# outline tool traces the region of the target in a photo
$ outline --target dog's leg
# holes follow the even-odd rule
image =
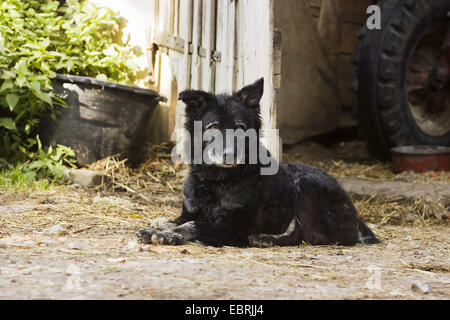
[[[264,234],[252,235],[248,236],[249,245],[253,247],[265,247],[278,246],[293,245],[297,244],[300,229],[298,220],[295,215],[291,220],[286,230],[283,234],[275,235]]]
[[[192,228],[191,226],[193,221],[192,216],[193,214],[188,211],[184,203],[181,215],[176,219],[172,221],[165,222],[155,228],[150,227],[146,229],[139,230],[136,234],[140,241],[147,244],[153,243],[154,244],[162,244],[179,245],[191,240],[192,236],[190,236]],[[183,227],[181,226],[186,225]]]
[[[179,245],[185,243],[184,239],[182,235],[177,233],[170,229],[140,229],[136,234],[140,241],[147,244],[158,244],[175,245]]]
[[[180,245],[190,241],[196,240],[197,231],[199,222],[193,221],[189,221],[174,228],[162,229],[163,228],[151,229],[145,229],[141,230],[136,234],[141,241],[145,243],[149,243],[165,245]]]
[[[179,245],[184,244],[188,241],[193,241],[198,240],[207,245],[217,246],[230,245],[244,246],[245,242],[238,238],[226,224],[214,225],[206,222],[198,221],[190,221],[180,225],[173,229],[167,229],[163,230],[157,229],[145,229],[141,230],[136,234],[142,243],[147,243],[169,245]]]

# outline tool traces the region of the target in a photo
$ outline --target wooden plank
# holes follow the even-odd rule
[[[358,126],[358,121],[351,116],[351,110],[347,109],[346,110],[342,112],[340,117],[339,120],[339,128],[345,128],[354,127]]]
[[[272,69],[273,77],[273,88],[278,90],[281,86],[281,80],[282,76],[281,74],[282,52],[282,30],[279,28],[274,28],[273,31],[273,65]]]
[[[319,28],[319,21],[320,21],[319,17],[313,17],[313,21],[315,26],[318,31]]]
[[[198,54],[198,49],[201,43],[202,13],[202,0],[193,0],[193,15],[192,34],[191,49],[192,47],[191,58],[191,76],[190,87],[194,89],[201,89],[201,58]]]
[[[160,12],[159,8],[159,4],[160,0],[154,0],[154,10],[153,25],[151,26],[152,30],[152,35],[157,32],[160,32],[159,25],[159,12]]]
[[[339,58],[339,78],[343,83],[347,83],[348,84],[347,88],[351,87],[350,86],[351,79],[354,66],[351,62],[351,55],[343,54],[341,54]]]
[[[340,96],[342,108],[343,110],[347,110],[352,108],[356,97],[356,94],[352,91],[347,89],[341,88],[340,89]]]
[[[319,24],[319,35],[323,48],[327,53],[330,69],[336,78],[338,74],[339,64],[340,40],[342,31],[342,22],[340,18],[342,8],[340,1],[332,0],[323,0],[321,10]]]
[[[228,39],[228,53],[226,57],[229,68],[228,82],[231,86],[231,89],[226,91],[233,91],[237,89],[236,82],[235,74],[236,66],[235,60],[236,56],[236,25],[236,8],[237,4],[235,0],[234,2],[229,2],[228,11],[228,23],[227,27]]]
[[[321,8],[322,0],[309,0],[308,3],[308,7],[310,11],[312,16],[317,18],[320,16],[320,12]]]
[[[174,128],[181,129],[184,125],[185,106],[183,102],[178,100],[178,93],[190,87],[191,63],[191,55],[188,54],[189,47],[187,44],[183,53],[175,51],[170,52],[172,63],[173,74],[175,83],[173,83],[172,88],[173,92],[171,96],[176,99],[170,103],[169,120],[169,134],[172,134]],[[192,42],[193,5],[193,0],[176,0],[176,4],[178,15],[174,23],[178,25],[178,36],[181,38],[186,40],[186,43]],[[182,145],[181,138],[180,136],[180,145]],[[177,150],[182,153],[181,149]]]
[[[344,22],[348,22],[362,25],[366,21],[367,17],[366,12],[367,8],[375,2],[374,0],[353,0],[351,1],[345,0],[341,1],[343,10],[342,11],[342,19]]]
[[[235,36],[235,10],[236,2],[224,1],[220,0],[217,2],[216,37],[216,50],[221,52],[221,61],[216,64],[215,83],[215,92],[231,92],[233,89],[233,74],[234,58]]]
[[[153,39],[153,43],[157,44],[160,47],[164,47],[184,53],[185,49],[185,47],[187,44],[185,40],[181,38],[176,37],[169,34],[165,34],[161,33],[162,34],[154,34]]]
[[[245,63],[244,56],[245,47],[246,47],[245,41],[243,36],[246,30],[246,7],[244,2],[240,2],[236,8],[235,14],[236,16],[235,20],[236,24],[236,29],[238,32],[236,40],[235,51],[235,61],[234,76],[233,80],[236,87],[239,88],[243,87],[245,85],[244,78]]]
[[[362,25],[350,23],[346,22],[347,23],[343,23],[341,38],[340,51],[342,53],[349,54],[353,54],[359,42],[357,35]]]
[[[173,35],[176,37],[179,37],[179,33],[180,11],[180,0],[173,0],[174,19]]]
[[[342,6],[342,20],[345,22],[360,24],[362,24],[366,21],[367,17],[366,13],[367,7],[373,4],[375,4],[378,2],[375,0],[334,0],[336,1],[340,1]],[[320,11],[323,0],[308,0],[308,6],[312,16],[315,17],[320,17]]]
[[[353,103],[353,98],[355,94],[351,91],[350,87],[354,65],[351,62],[351,55],[341,54],[339,60],[339,74],[338,83],[340,92],[341,100],[341,104],[345,106],[351,106]]]
[[[173,18],[171,17],[171,13],[170,2],[166,0],[160,0],[158,5],[158,28],[157,32],[162,33],[170,34],[172,30],[173,22]]]
[[[237,30],[238,44],[242,43],[239,47],[237,51],[238,58],[241,59],[242,69],[236,70],[236,78],[245,85],[250,84],[264,76],[264,94],[260,102],[261,108],[261,115],[263,122],[263,129],[276,128],[276,112],[274,104],[273,65],[273,13],[271,0],[239,0],[236,16],[241,18],[236,21],[243,21]],[[260,140],[276,158],[280,153],[278,137],[271,134],[273,131],[265,133],[267,134]],[[240,85],[234,89],[240,89]]]
[[[214,91],[214,64],[211,63],[211,55],[215,47],[215,1],[203,1],[202,16],[202,28],[201,47],[204,51],[202,55],[201,62],[202,67],[201,68],[202,75],[201,78],[201,89],[207,91]]]
[[[177,6],[179,7],[179,19],[178,23],[179,27],[179,38],[185,39],[186,43],[192,42],[193,3],[193,0],[177,0],[178,2]],[[191,55],[188,54],[189,47],[190,46],[186,45],[183,55],[179,57],[180,61],[178,66],[178,70],[176,71],[178,84],[180,91],[185,89],[190,86],[191,60]]]
[[[323,0],[308,0],[309,7],[310,6],[319,6],[320,8],[322,1]]]
[[[175,5],[175,0],[171,0],[167,2],[169,2],[169,6],[168,10],[169,18],[168,22],[169,26],[169,31],[171,35],[174,35],[175,27],[175,12],[176,14]]]
[[[243,70],[243,65],[241,59],[242,54],[241,53],[245,51],[245,46],[248,45],[244,43],[241,36],[246,27],[246,17],[242,13],[242,9],[244,6],[240,5],[243,3],[236,3],[234,10],[234,30],[235,34],[234,41],[233,64],[233,72],[232,76],[233,90],[237,90],[244,85],[244,79],[240,71]]]

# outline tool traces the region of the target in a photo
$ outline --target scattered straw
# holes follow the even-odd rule
[[[449,209],[444,207],[440,202],[435,199],[427,197],[420,198],[413,201],[400,198],[396,199],[381,199],[376,197],[376,195],[369,199],[363,200],[358,200],[354,201],[355,206],[363,219],[370,222],[375,223],[379,226],[387,224],[393,224],[397,225],[404,224],[418,224],[427,225],[433,221],[436,222],[443,222],[448,221],[449,213]]]
[[[165,143],[158,145],[153,145],[149,146],[147,162],[146,161],[137,168],[133,169],[126,166],[127,159],[121,160],[116,156],[106,158],[91,165],[89,169],[101,173],[104,178],[103,183],[97,188],[98,190],[127,191],[136,195],[146,201],[154,201],[154,195],[160,197],[169,192],[174,193],[181,191],[181,187],[184,176],[182,169],[185,168],[181,165],[174,165],[171,160],[170,152],[173,146],[171,143]]]

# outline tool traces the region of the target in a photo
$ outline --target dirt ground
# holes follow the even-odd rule
[[[450,299],[450,248],[448,203],[436,203],[437,210],[425,210],[420,199],[410,202],[399,199],[353,196],[361,215],[383,243],[371,246],[358,245],[353,247],[329,246],[307,246],[261,249],[257,248],[207,247],[196,244],[180,246],[164,246],[142,245],[135,240],[134,232],[150,223],[156,223],[178,216],[181,204],[181,183],[186,172],[185,167],[171,166],[167,156],[160,155],[138,170],[117,169],[122,165],[116,162],[99,164],[96,168],[114,180],[99,187],[85,189],[70,183],[39,192],[2,193],[0,197],[0,299]],[[339,177],[356,177],[382,183],[386,181],[418,181],[442,186],[450,181],[449,174],[393,174],[389,164],[380,163],[370,157],[361,142],[342,143],[326,147],[313,142],[307,142],[286,150],[285,159],[313,164]]]

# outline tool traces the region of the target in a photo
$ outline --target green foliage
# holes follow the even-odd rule
[[[0,169],[8,164],[29,161],[28,168],[36,171],[38,176],[47,172],[56,177],[61,176],[53,159],[62,156],[69,157],[73,153],[70,149],[59,146],[55,149],[42,148],[35,139],[40,117],[55,117],[53,108],[56,103],[63,106],[64,102],[52,93],[52,80],[57,73],[75,74],[124,83],[132,84],[138,71],[133,61],[134,56],[133,48],[121,42],[123,21],[110,9],[96,7],[84,1],[66,1],[67,5],[61,7],[59,1],[33,0],[2,0],[0,4]],[[52,160],[56,167],[51,167]]]
[[[29,172],[35,174],[34,178],[37,180],[47,177],[52,177],[57,180],[62,180],[64,177],[64,170],[65,166],[75,167],[75,153],[69,148],[58,144],[55,149],[51,146],[43,148],[38,135],[37,137],[38,147],[37,156],[32,155],[33,160],[23,166],[23,170],[26,174]]]
[[[48,181],[50,180],[44,178],[39,180],[36,180],[32,172],[24,172],[21,165],[18,165],[10,169],[0,169],[0,192],[4,192],[9,193],[31,190],[39,191],[46,190],[52,186],[54,182]]]
[[[23,163],[11,164],[3,159],[0,159],[0,166],[2,166],[1,175],[2,181],[0,181],[0,186],[9,186],[18,183],[19,190],[23,186],[28,186],[37,182],[45,180],[49,178],[55,181],[62,181],[64,178],[64,171],[66,166],[75,167],[75,153],[69,147],[58,145],[54,148],[50,146],[43,148],[38,135],[35,141],[29,142],[33,144],[37,143],[37,152],[31,152],[28,154],[29,160]]]

